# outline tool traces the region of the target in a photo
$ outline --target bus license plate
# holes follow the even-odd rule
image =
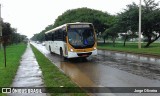
[[[83,55],[82,56],[86,57],[84,56],[89,56],[85,54]]]

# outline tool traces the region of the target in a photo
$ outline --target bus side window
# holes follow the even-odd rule
[[[67,34],[65,30],[63,30],[63,41],[66,42],[66,36]]]
[[[57,31],[58,35],[58,41],[61,41],[61,31],[59,30]]]
[[[49,33],[48,36],[48,40],[51,41],[52,39],[52,33]]]
[[[54,33],[52,33],[52,41],[56,40],[54,38]]]
[[[61,29],[59,29],[58,32],[58,40],[61,41],[63,40],[63,33]]]
[[[47,34],[45,34],[45,41],[48,41],[47,36]]]
[[[54,34],[54,40],[57,41],[57,31],[55,31]]]

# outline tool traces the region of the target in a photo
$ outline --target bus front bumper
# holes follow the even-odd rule
[[[97,50],[92,50],[94,51],[86,52],[68,52],[68,55],[64,57],[71,58],[84,57],[92,56],[93,55],[97,55]]]

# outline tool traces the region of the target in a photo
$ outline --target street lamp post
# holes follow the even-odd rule
[[[141,49],[141,0],[140,0],[139,9],[139,37],[138,44],[138,48]]]
[[[1,11],[1,3],[0,5],[0,37],[2,37],[2,24]],[[0,49],[2,49],[2,43],[0,41]]]

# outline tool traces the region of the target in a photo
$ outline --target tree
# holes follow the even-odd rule
[[[108,27],[109,29],[110,24],[112,23],[113,17],[106,12],[104,12],[97,10],[86,8],[80,8],[76,9],[68,10],[61,15],[59,16],[58,17],[55,21],[53,25],[49,25],[43,30],[39,33],[34,35],[32,38],[32,40],[34,40],[43,41],[44,39],[44,33],[49,30],[58,26],[62,25],[66,23],[82,22],[88,22],[93,23],[93,24],[95,28],[96,33],[98,34],[99,33],[103,33]]]
[[[144,5],[143,10],[142,17],[143,15],[142,22],[142,31],[143,37],[144,35],[147,39],[147,45],[146,43],[145,47],[149,47],[150,44],[157,40],[158,40],[158,39],[160,36],[160,8],[157,8],[158,4],[159,3],[155,3],[155,0],[144,0],[145,6]]]
[[[131,3],[133,4],[127,5],[127,9],[123,10],[125,11],[119,14],[118,14],[117,18],[118,16],[117,23],[115,24],[120,25],[117,27],[121,29],[119,31],[124,33],[125,31],[125,33],[129,30],[133,31],[131,32],[136,32],[138,28],[138,22],[139,18],[138,15],[139,17],[138,5],[135,4],[135,3]]]
[[[157,7],[158,3],[154,3],[156,2],[153,0],[144,0],[145,5],[143,6],[142,7],[142,35],[147,38],[147,45],[146,43],[145,47],[149,47],[150,44],[157,40],[160,36],[160,9],[158,8]],[[120,28],[119,32],[126,33],[125,37],[127,38],[123,40],[125,40],[131,36],[129,36],[127,35],[127,31],[131,30],[135,36],[137,31],[138,31],[138,27],[139,19],[138,20],[139,13],[138,8],[139,10],[138,4],[137,6],[134,2],[133,4],[127,5],[127,9],[125,9],[123,13],[118,14],[118,22],[115,24],[117,24],[121,27],[117,27]],[[125,44],[126,41],[124,41]]]
[[[45,40],[45,34],[43,30],[42,32],[35,34],[34,35],[31,39],[35,41],[40,41],[41,42]]]
[[[26,38],[27,40],[27,36],[19,34],[20,33],[16,33],[17,30],[16,29],[11,27],[11,24],[6,22],[2,22],[2,36],[8,39],[9,39],[10,42],[7,42],[7,44],[19,43],[25,40]]]
[[[117,36],[118,38],[118,31],[119,33],[118,25],[115,24],[109,28],[105,30],[103,35],[105,36],[103,37],[108,37],[109,38],[110,36],[113,42],[113,47],[115,47],[115,41]],[[104,42],[105,42],[105,41],[104,40]]]
[[[127,6],[128,10],[127,8],[124,13],[120,14],[119,18],[120,16],[120,19],[119,20],[121,28],[124,28],[120,30],[122,31],[120,32],[125,33],[120,35],[124,38],[124,44],[123,45],[125,46],[126,41],[132,37],[134,36],[132,35],[136,35],[136,33],[138,30],[138,26],[139,16],[138,18],[139,14],[138,5],[137,6],[134,2],[133,4]]]
[[[139,36],[134,32],[133,32],[130,30],[128,30],[127,33],[121,33],[119,34],[123,37],[121,38],[125,40],[124,41],[123,45],[125,48],[126,42],[126,41],[134,38],[137,38]]]
[[[13,32],[12,27],[11,29],[10,23],[4,23],[6,22],[2,23],[2,36],[8,36],[12,34]]]
[[[101,11],[87,8],[77,8],[79,9],[68,10],[61,15],[56,19],[53,27],[57,27],[58,26],[66,23],[81,22],[88,22],[93,23],[94,26],[97,33],[97,34],[101,32],[102,33],[108,28],[109,28],[111,21],[112,23],[113,17],[106,12],[107,13],[105,13]]]

